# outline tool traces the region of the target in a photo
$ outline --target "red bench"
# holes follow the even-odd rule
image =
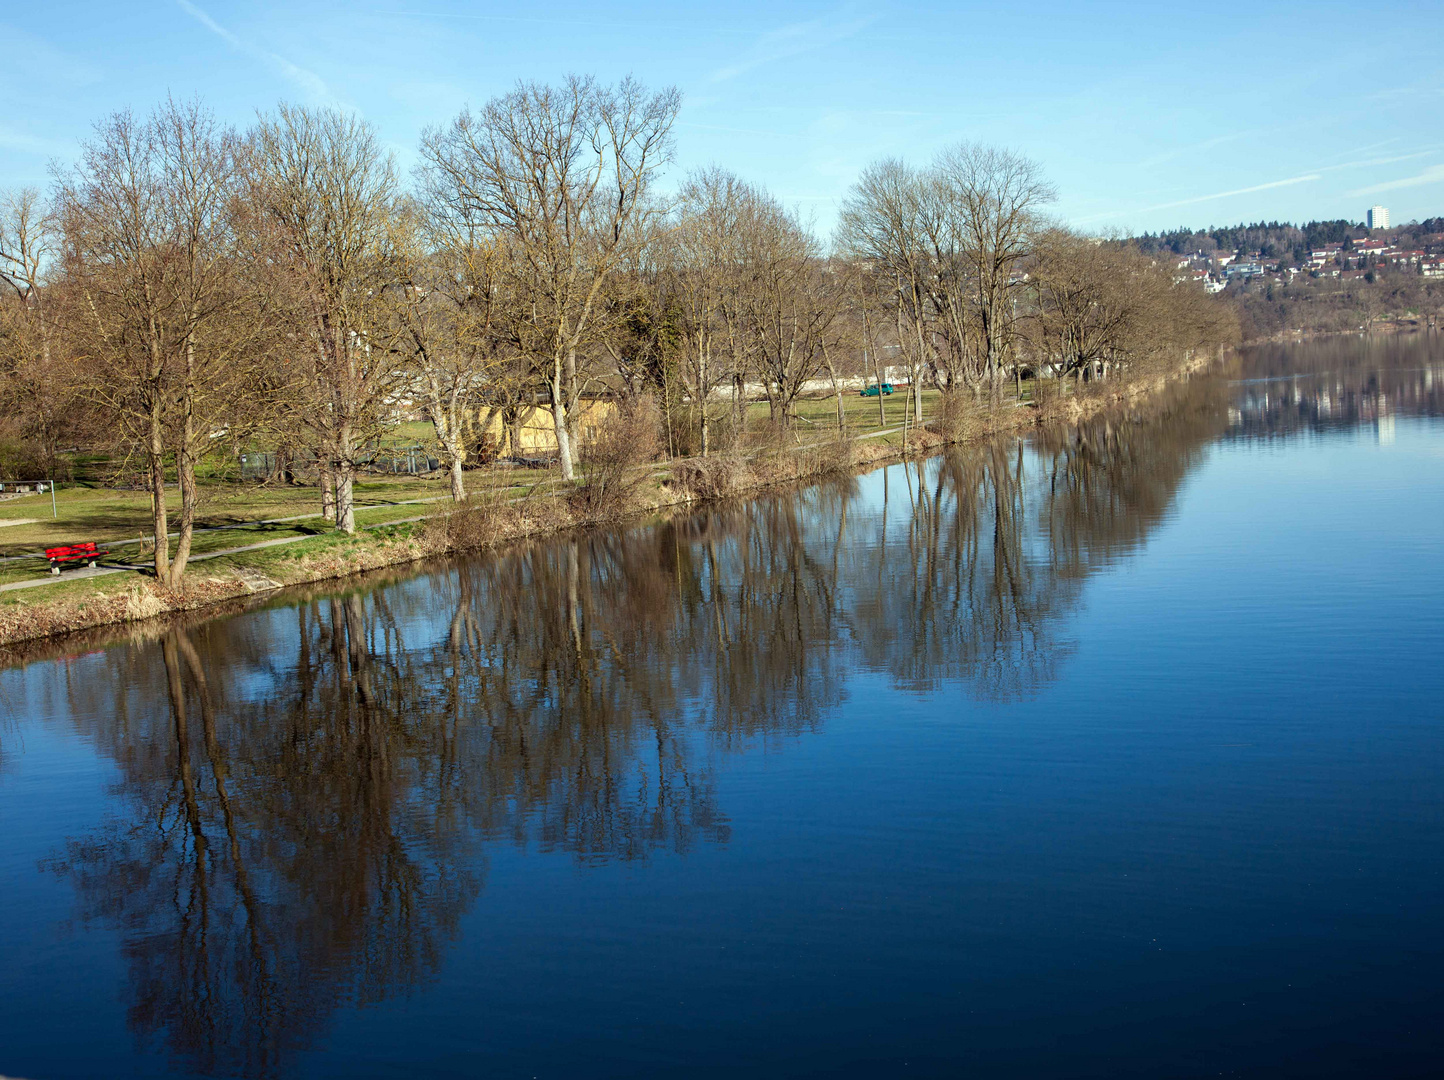
[[[45,549],[45,555],[49,561],[52,574],[59,575],[63,563],[84,562],[93,568],[101,556],[109,555],[109,551],[99,550],[94,542],[85,543]]]

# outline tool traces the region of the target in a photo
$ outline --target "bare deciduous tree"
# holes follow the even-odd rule
[[[58,239],[54,220],[46,213],[37,190],[26,189],[0,197],[0,399],[9,404],[23,434],[38,441],[46,474],[53,479],[57,473],[61,435],[76,430],[75,404],[80,390],[68,351],[60,345],[61,325],[59,286],[50,282]]]
[[[466,498],[463,470],[469,452],[466,444],[467,418],[489,386],[495,385],[504,357],[497,338],[501,299],[497,277],[498,252],[489,238],[451,228],[445,219],[427,224],[414,207],[407,214],[399,258],[404,281],[397,312],[403,328],[404,346],[414,364],[418,388],[427,408],[449,476],[452,499],[459,502]]]
[[[1226,310],[1211,302],[1196,284],[1174,280],[1170,268],[1126,242],[1084,237],[1058,228],[1041,236],[1032,265],[1032,288],[1036,299],[1031,318],[1033,352],[1059,375],[1072,375],[1078,379],[1106,377],[1115,364],[1137,365],[1170,354],[1188,355],[1197,349],[1229,339],[1233,332]]]
[[[711,448],[708,400],[714,389],[738,369],[725,312],[735,303],[742,270],[741,228],[760,195],[725,170],[714,168],[691,175],[681,193],[675,219],[663,246],[662,305],[675,318],[678,340],[679,375],[698,411],[701,453],[706,457]]]
[[[928,169],[916,170],[897,160],[883,160],[866,169],[843,206],[838,237],[853,257],[866,263],[876,286],[887,284],[899,339],[909,356],[915,386],[924,366],[944,394],[963,384],[978,392],[985,385],[996,391],[1001,374],[1011,362],[1017,303],[1025,286],[1023,270],[1041,226],[1040,208],[1055,196],[1034,163],[1010,151],[964,143],[940,155]]]
[[[1055,189],[1043,179],[1039,165],[1011,151],[966,142],[944,153],[933,168],[944,203],[957,214],[963,254],[974,293],[987,375],[994,385],[1010,359],[1016,315],[1014,303],[1022,287],[1019,270],[1030,255],[1040,224],[1040,208],[1056,197]]]
[[[654,173],[671,157],[670,133],[681,99],[674,88],[652,94],[630,78],[611,88],[573,75],[557,87],[523,83],[512,93],[493,99],[478,114],[466,109],[446,128],[429,130],[423,140],[424,180],[430,202],[446,209],[454,221],[495,234],[509,254],[504,264],[515,303],[510,327],[516,345],[543,372],[550,397],[563,477],[573,479],[575,453],[567,423],[579,391],[578,359],[602,329],[597,318],[605,286],[630,245],[646,232],[638,218],[651,206],[646,197]]]
[[[398,393],[405,383],[405,370],[395,351],[403,329],[394,314],[404,285],[399,273],[397,224],[401,194],[395,166],[366,122],[336,110],[283,105],[273,115],[262,119],[254,133],[251,198],[258,212],[258,234],[278,272],[285,277],[292,303],[291,360],[307,390],[296,419],[309,429],[323,466],[323,493],[328,471],[334,471],[334,518],[347,533],[355,532],[354,477],[361,450],[392,423]]]
[[[745,369],[759,378],[769,405],[770,419],[780,432],[788,429],[794,404],[808,381],[825,370],[824,343],[839,312],[842,292],[835,274],[823,263],[816,239],[780,203],[755,191],[743,202],[736,226],[738,273],[725,312],[735,347]]]
[[[114,423],[117,434],[141,446],[147,459],[155,535],[154,572],[171,587],[179,586],[188,559],[199,493],[195,468],[218,434],[230,430],[255,403],[247,393],[247,347],[256,335],[255,296],[239,281],[235,223],[239,184],[238,139],[199,104],[171,100],[144,122],[119,112],[99,126],[78,167],[60,185],[60,201],[69,277],[82,293],[74,326],[95,361],[89,390]],[[173,454],[181,503],[178,542],[171,560],[164,488],[167,453]]]

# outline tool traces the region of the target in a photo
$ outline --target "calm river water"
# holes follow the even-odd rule
[[[82,647],[0,673],[0,1074],[26,1077],[235,1076],[1039,1075],[1122,1076],[1437,1074],[1444,1052],[1444,345],[1425,337],[1335,341],[1250,352],[1225,374],[1193,380],[1157,408],[653,525],[546,542],[348,591],[320,592],[162,634]]]

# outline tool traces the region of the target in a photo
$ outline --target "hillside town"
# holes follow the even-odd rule
[[[1372,282],[1384,275],[1411,275],[1428,278],[1444,277],[1444,230],[1431,231],[1413,223],[1390,229],[1387,208],[1377,206],[1370,209],[1366,223],[1355,228],[1361,235],[1280,252],[1278,244],[1231,249],[1201,245],[1177,255],[1175,280],[1199,282],[1209,293],[1220,293],[1232,286],[1253,281],[1288,284],[1300,277]],[[1439,224],[1432,218],[1425,226]]]

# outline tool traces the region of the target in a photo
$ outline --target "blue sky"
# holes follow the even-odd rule
[[[214,0],[53,2],[0,7],[0,47],[8,73],[0,122],[0,187],[46,183],[50,160],[69,161],[97,118],[119,107],[147,110],[167,93],[202,96],[226,119],[242,125],[279,100],[342,105],[366,116],[407,165],[421,130],[526,79],[551,80],[571,71],[677,85],[685,94],[672,176],[715,162],[766,186],[827,232],[842,196],[865,163],[890,154],[921,162],[952,141],[971,139],[1006,145],[1038,160],[1059,189],[1058,217],[1088,231],[1134,230],[1263,219],[1362,218],[1375,201],[1390,207],[1394,222],[1444,213],[1444,3],[1033,3],[1009,5],[846,3],[513,3],[416,0],[263,3]]]

